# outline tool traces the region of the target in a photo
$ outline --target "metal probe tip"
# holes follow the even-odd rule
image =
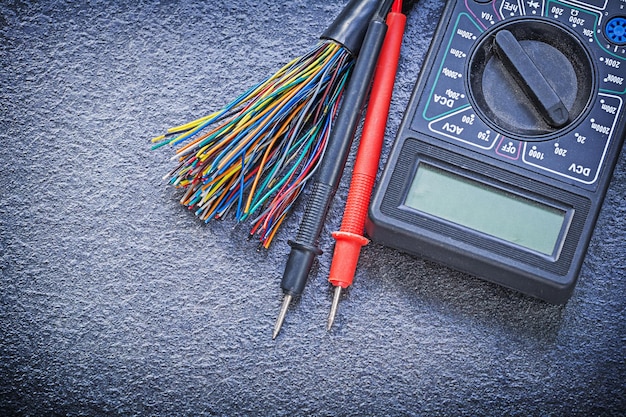
[[[333,298],[327,324],[327,330],[329,331],[332,327],[334,322],[338,307],[342,288],[341,286],[336,286],[334,292]]]
[[[274,327],[272,338],[274,340],[280,332],[282,326],[289,306],[293,296],[287,293],[284,297],[282,305]]]

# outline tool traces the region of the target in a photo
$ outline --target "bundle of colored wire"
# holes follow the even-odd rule
[[[251,235],[257,234],[264,246],[268,247],[278,228],[306,183],[315,171],[326,148],[327,141],[343,90],[353,65],[353,57],[346,48],[331,40],[323,40],[303,57],[293,60],[272,76],[250,89],[220,110],[190,123],[169,129],[166,134],[153,139],[153,150],[165,145],[178,146],[173,159],[178,160],[177,166],[164,177],[173,185],[186,190],[180,202],[206,222],[214,218],[221,218],[234,208],[237,221],[252,219]]]
[[[173,158],[179,163],[165,177],[174,186],[187,189],[180,201],[204,221],[224,217],[229,211],[234,210],[237,221],[252,219],[251,235],[257,234],[264,246],[268,247],[290,208],[316,170],[325,152],[342,93],[352,70],[354,59],[358,54],[369,23],[381,0],[350,0],[338,16],[324,32],[318,45],[302,57],[294,60],[282,68],[277,73],[251,88],[219,111],[187,124],[169,129],[166,134],[153,139],[154,149],[167,145],[178,147]]]

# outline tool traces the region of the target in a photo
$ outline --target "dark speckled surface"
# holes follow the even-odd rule
[[[342,301],[334,331],[324,330],[331,296],[326,279],[332,241],[328,232],[337,229],[349,180],[342,180],[321,244],[328,252],[318,259],[302,299],[290,311],[282,333],[275,342],[270,335],[281,300],[279,285],[290,236],[303,211],[300,203],[269,251],[260,251],[246,238],[247,226],[236,226],[230,220],[204,225],[177,203],[178,193],[159,180],[171,167],[167,151],[149,151],[149,139],[167,127],[204,115],[311,47],[344,4],[318,0],[209,2],[173,1],[52,1],[46,2],[0,1],[0,415],[128,416],[268,415],[622,415],[626,409],[625,239],[626,159],[621,155],[575,293],[567,306],[552,306],[446,268],[374,244],[364,250],[354,285]],[[387,153],[443,5],[441,0],[424,0],[411,11],[387,133]]]

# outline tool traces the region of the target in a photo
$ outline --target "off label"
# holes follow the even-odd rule
[[[498,144],[496,148],[496,153],[501,156],[513,160],[518,160],[519,158],[522,146],[521,142],[516,140],[510,139],[503,137]]]

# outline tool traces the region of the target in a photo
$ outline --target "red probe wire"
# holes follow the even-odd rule
[[[391,11],[393,13],[401,13],[403,4],[402,5],[402,0],[398,0],[393,3]],[[404,30],[404,26],[402,30],[403,32]],[[394,77],[395,79],[395,74]]]
[[[406,21],[406,16],[401,13],[403,0],[396,0],[386,19],[388,28],[379,58],[372,86],[368,107],[358,150],[345,209],[340,230],[332,234],[336,241],[329,277],[329,281],[335,288],[327,329],[331,329],[337,310],[341,291],[352,284],[361,248],[370,241],[363,236],[363,232],[372,190],[376,178],[395,78]]]

